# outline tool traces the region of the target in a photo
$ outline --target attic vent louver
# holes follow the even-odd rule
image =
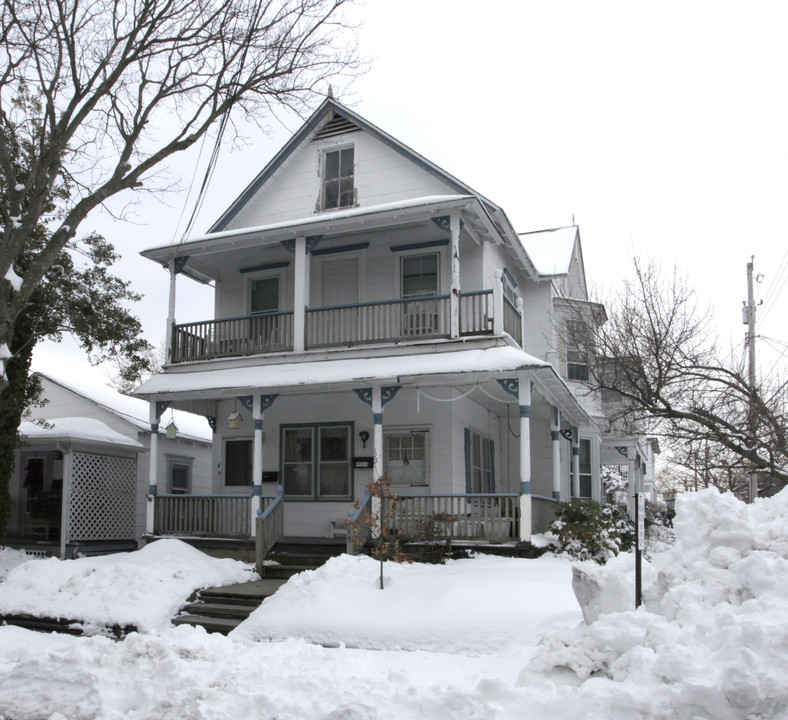
[[[317,133],[313,139],[316,140],[327,138],[351,132],[359,131],[360,129],[355,123],[336,114],[332,119],[327,122]]]

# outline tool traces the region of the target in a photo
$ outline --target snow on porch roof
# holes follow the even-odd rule
[[[499,374],[503,372],[551,367],[548,363],[510,346],[483,349],[471,349],[423,354],[296,362],[239,368],[216,369],[197,371],[169,372],[153,376],[135,391],[135,395],[146,397],[167,397],[196,392],[224,391],[229,396],[236,392],[263,388],[267,390],[323,386],[327,388],[343,385],[385,381],[400,382],[400,379],[480,373]]]
[[[138,450],[144,450],[144,445],[113,430],[104,423],[96,419],[84,417],[66,417],[48,421],[49,428],[33,422],[23,421],[20,425],[20,434],[29,440],[68,441],[79,441],[132,448]]]

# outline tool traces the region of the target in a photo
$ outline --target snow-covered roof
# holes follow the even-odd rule
[[[545,276],[564,275],[569,272],[574,251],[578,232],[577,226],[566,227],[528,233],[518,235],[526,251],[541,275]]]
[[[29,440],[42,439],[53,441],[72,441],[76,440],[138,449],[144,449],[144,445],[113,430],[104,423],[93,418],[81,417],[65,417],[47,421],[48,428],[30,421],[22,421],[19,430],[20,434]]]
[[[238,368],[212,369],[200,371],[169,372],[153,376],[134,392],[138,395],[167,397],[194,391],[238,391],[264,389],[269,390],[315,386],[328,389],[340,385],[370,382],[396,381],[400,378],[440,376],[479,372],[495,374],[520,370],[551,367],[548,363],[511,346],[497,346],[483,349],[471,349],[381,357],[310,361],[250,366],[239,372]]]
[[[141,399],[124,395],[107,387],[98,387],[70,379],[64,380],[47,373],[37,373],[43,378],[77,394],[109,411],[143,431],[150,431],[149,404]],[[165,433],[164,426],[169,423],[170,411],[178,430],[178,436],[186,439],[209,443],[212,442],[212,432],[205,418],[194,414],[178,410],[168,410],[163,417],[168,421],[161,423],[160,433]]]

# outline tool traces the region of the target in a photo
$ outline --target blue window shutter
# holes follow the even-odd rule
[[[465,466],[466,488],[467,493],[472,493],[471,478],[471,434],[469,428],[464,428],[464,434]]]
[[[496,492],[495,476],[495,448],[494,441],[490,439],[490,484],[491,492],[494,493]]]

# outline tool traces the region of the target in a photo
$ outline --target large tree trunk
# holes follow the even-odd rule
[[[7,384],[0,396],[0,544],[4,541],[7,534],[11,508],[10,484],[15,467],[15,455],[19,445],[18,429],[26,408],[37,396],[39,386],[29,378],[29,372],[34,344],[30,342],[30,329],[21,318],[17,325],[14,341],[11,345],[12,353],[21,337],[23,344],[27,339],[27,344],[18,348],[6,365]]]

